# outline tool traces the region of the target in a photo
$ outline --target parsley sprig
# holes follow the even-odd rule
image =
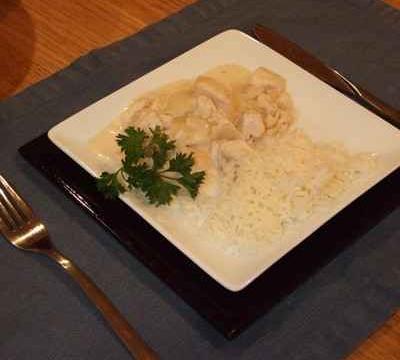
[[[194,159],[192,153],[188,154],[179,152],[175,153],[175,141],[169,139],[168,135],[158,126],[154,129],[150,129],[150,134],[142,129],[129,126],[123,133],[117,135],[117,142],[123,154],[122,165],[115,173],[103,172],[97,180],[97,188],[108,198],[116,198],[120,194],[135,188],[142,191],[151,204],[158,206],[170,203],[182,187],[186,189],[192,198],[196,198],[200,186],[203,182],[205,177],[205,171],[193,172]]]

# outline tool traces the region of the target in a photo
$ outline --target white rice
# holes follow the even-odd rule
[[[351,154],[340,144],[316,144],[305,133],[298,129],[291,129],[284,134],[267,138],[257,145],[254,152],[237,166],[233,166],[222,179],[221,194],[215,199],[200,196],[194,201],[185,196],[178,196],[171,207],[186,217],[186,226],[197,228],[199,232],[208,234],[204,238],[210,239],[220,249],[233,255],[242,255],[246,253],[253,253],[270,244],[277,241],[288,231],[314,214],[334,205],[349,187],[366,178],[375,164],[375,158],[369,154]]]

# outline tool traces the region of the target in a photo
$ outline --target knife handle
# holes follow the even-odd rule
[[[256,25],[252,32],[260,42],[281,54],[301,67],[305,70],[312,74],[368,109],[383,118],[396,127],[400,129],[400,112],[376,97],[367,91],[361,88],[353,83],[339,72],[331,68],[296,44],[287,39],[274,31],[262,25]]]
[[[400,128],[400,112],[389,105],[385,103],[375,96],[367,91],[361,88],[353,83],[348,79],[339,73],[340,72],[334,71],[339,76],[351,87],[353,92],[361,101],[367,108],[383,118],[398,128]]]
[[[386,120],[394,126],[400,129],[400,112],[376,97],[366,90],[358,88],[358,94],[364,102],[366,106],[372,111],[378,115]]]
[[[398,128],[400,128],[400,112],[389,105],[385,103],[375,96],[365,90],[359,88],[359,92],[361,93],[362,98],[376,110],[375,112],[382,117],[392,124]]]

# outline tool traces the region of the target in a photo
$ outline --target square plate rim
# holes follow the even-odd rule
[[[220,284],[230,291],[235,292],[242,290],[265,271],[274,263],[303,241],[317,229],[325,223],[378,182],[398,168],[399,164],[384,173],[382,177],[376,181],[370,186],[362,190],[355,198],[327,217],[314,228],[294,246],[288,249],[284,254],[279,257],[271,264],[258,270],[250,277],[246,280],[239,283],[231,283],[222,278],[217,274],[205,263],[188,250],[183,247],[178,243],[174,242],[168,231],[160,230],[158,226],[154,224],[153,219],[144,216],[140,209],[134,207],[124,199],[120,199],[123,201],[150,224],[187,257],[196,264],[215,280]],[[124,86],[109,94],[80,111],[82,111],[93,106],[107,98],[113,96],[118,96],[118,92],[153,73],[162,67],[167,66],[178,59],[182,56],[189,53],[195,49],[203,46],[209,41],[221,36],[228,34],[232,34],[240,36],[269,49],[275,51],[242,31],[235,29],[229,29],[215,35],[203,42],[180,54],[169,61],[150,71],[141,76]],[[47,136],[55,145],[92,176],[96,176],[96,172],[85,163],[76,158],[75,154],[69,149],[64,146],[57,137],[57,133],[63,126],[69,120],[81,112],[77,112],[54,126],[48,131]],[[316,79],[320,82],[337,93],[353,103],[350,99],[317,78]],[[280,54],[278,54],[294,64],[297,67],[309,75],[315,76]],[[381,119],[387,126],[398,129]],[[363,108],[364,110],[369,111],[358,104],[354,103],[356,105]]]

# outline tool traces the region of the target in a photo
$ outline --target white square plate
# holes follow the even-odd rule
[[[325,212],[308,218],[295,233],[286,235],[279,243],[272,245],[270,249],[253,257],[230,256],[213,247],[211,241],[202,241],[201,234],[190,234],[182,230],[177,218],[161,219],[154,207],[144,206],[128,195],[124,195],[120,198],[131,207],[187,256],[223,286],[232,291],[241,290],[279,259],[352,201],[400,166],[400,131],[372,113],[346,97],[281,55],[238,30],[229,30],[217,35],[88,107],[52,128],[48,134],[51,141],[93,176],[97,176],[104,170],[96,156],[85,149],[89,140],[106,126],[135,98],[166,83],[186,78],[192,78],[216,66],[227,63],[236,63],[251,69],[264,66],[278,73],[287,79],[288,90],[292,97],[299,116],[298,125],[315,140],[338,141],[344,144],[350,151],[364,151],[377,154],[379,158],[379,168],[368,181],[358,188],[353,190],[339,203]]]

